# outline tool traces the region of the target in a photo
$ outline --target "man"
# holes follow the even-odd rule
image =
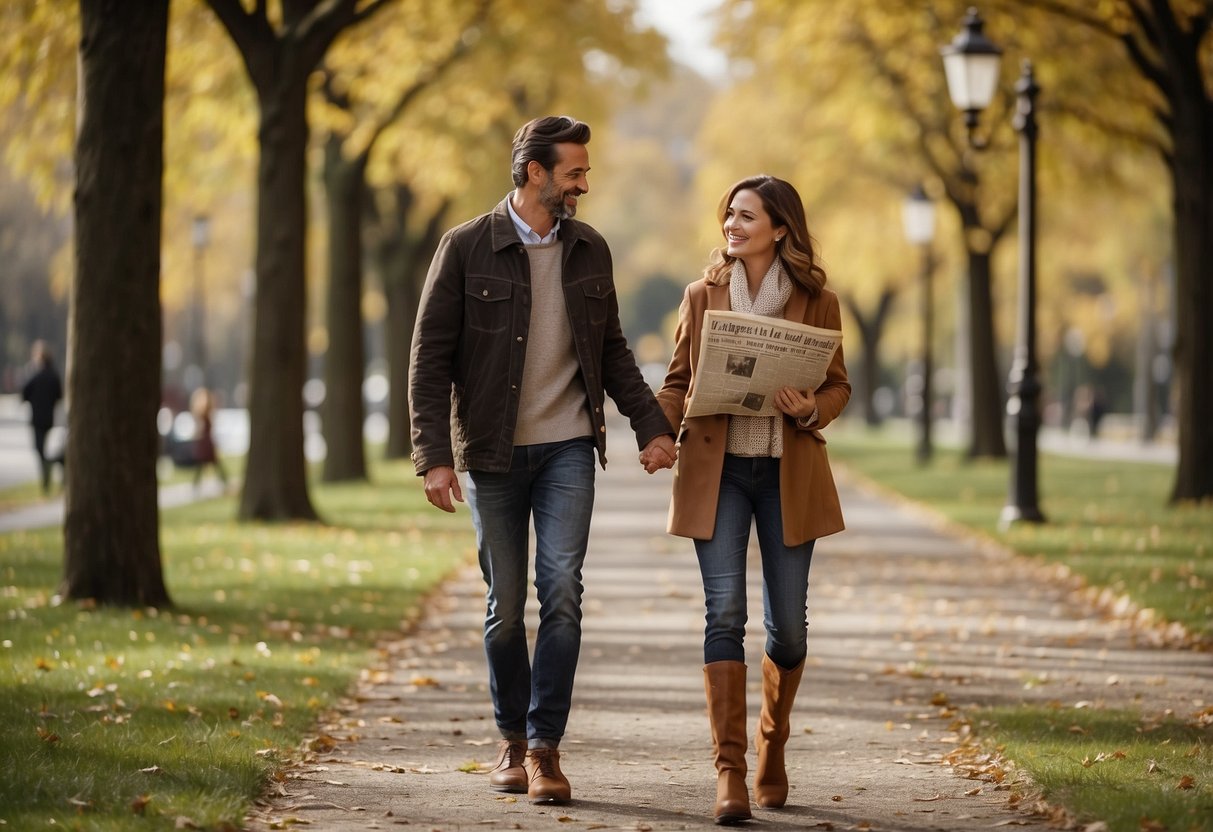
[[[40,462],[43,492],[48,494],[50,487],[52,460],[48,459],[46,452],[46,438],[54,423],[55,406],[62,397],[62,384],[54,365],[53,356],[47,344],[40,339],[33,343],[31,354],[33,373],[23,386],[22,399],[30,404],[30,422],[33,430],[34,446]]]
[[[631,422],[646,470],[672,467],[676,455],[671,428],[638,369],[621,330],[608,245],[594,229],[573,219],[579,198],[587,192],[589,126],[568,117],[544,117],[525,124],[513,139],[512,174],[515,189],[492,211],[447,232],[434,255],[420,301],[410,360],[410,403],[414,461],[430,503],[448,512],[464,497],[456,471],[467,471],[467,491],[487,593],[484,638],[496,721],[503,738],[489,784],[495,791],[526,792],[534,803],[567,803],[572,790],[559,765],[559,744],[566,726],[581,636],[581,570],[587,546],[594,491],[594,452],[605,467],[604,393]],[[535,580],[540,609],[533,661],[529,660],[524,615],[528,579],[529,521],[536,529]]]

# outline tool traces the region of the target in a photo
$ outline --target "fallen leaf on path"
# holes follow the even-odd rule
[[[942,795],[938,793],[930,797],[925,798],[917,797],[913,797],[911,801],[918,802],[930,802],[944,799]]]

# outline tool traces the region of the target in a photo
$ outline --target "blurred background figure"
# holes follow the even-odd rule
[[[43,493],[49,492],[52,466],[55,461],[62,462],[62,455],[56,461],[48,458],[46,448],[47,436],[54,424],[55,409],[63,394],[62,383],[54,364],[53,356],[46,342],[37,339],[32,346],[30,375],[22,388],[22,399],[30,405],[30,422],[33,430],[34,446],[40,463]]]
[[[195,486],[199,486],[204,468],[208,465],[212,465],[226,490],[227,482],[226,472],[217,454],[213,433],[214,401],[211,391],[204,387],[196,388],[191,396],[190,407],[195,426],[193,445],[195,467],[194,482]]]

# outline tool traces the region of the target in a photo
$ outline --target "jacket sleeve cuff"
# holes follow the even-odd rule
[[[813,412],[807,417],[797,417],[795,420],[797,427],[804,429],[812,428],[817,422],[819,417],[819,409],[815,408]]]

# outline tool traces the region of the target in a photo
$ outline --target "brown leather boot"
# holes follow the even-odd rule
[[[745,755],[747,750],[745,685],[747,668],[743,662],[721,661],[704,665],[704,678],[708,712],[715,752],[715,765],[718,773],[715,812],[715,823],[722,825],[732,825],[752,818],[745,779],[747,770]]]
[[[804,660],[793,670],[784,670],[764,654],[762,665],[763,691],[761,714],[755,739],[758,756],[755,784],[755,795],[758,805],[765,808],[779,808],[785,805],[788,794],[788,782],[785,766],[785,746],[790,734],[789,719],[804,667]]]
[[[571,798],[571,786],[559,767],[559,750],[554,748],[542,749],[530,749],[526,753],[524,764],[529,782],[527,793],[533,803],[549,803],[558,804],[567,803]]]
[[[526,740],[510,740],[502,739],[499,745],[497,761],[489,776],[490,788],[495,791],[518,793],[526,792],[528,787],[528,779],[523,763],[526,752]]]

